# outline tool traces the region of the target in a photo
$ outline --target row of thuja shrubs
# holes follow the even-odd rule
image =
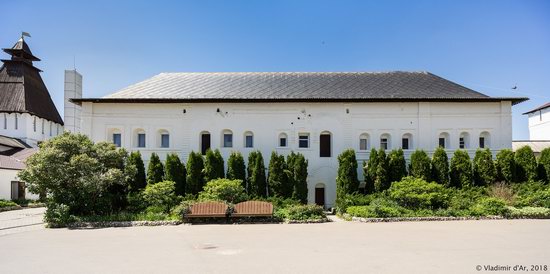
[[[339,167],[337,181],[337,212],[360,217],[407,217],[430,216],[484,216],[493,215],[519,217],[550,217],[550,189],[548,184],[550,167],[550,149],[544,150],[537,161],[530,147],[523,147],[514,153],[510,150],[503,150],[498,153],[495,162],[489,149],[478,149],[472,162],[466,151],[456,150],[450,162],[444,149],[438,147],[431,159],[424,151],[418,150],[413,153],[407,167],[402,150],[393,150],[387,157],[383,150],[371,152],[369,160],[364,165],[365,190],[359,190],[359,182],[357,174],[357,161],[353,150],[346,151],[339,156]]]
[[[267,176],[262,155],[259,151],[250,152],[247,167],[241,153],[233,152],[228,160],[227,173],[224,174],[224,161],[219,152],[209,150],[205,156],[191,151],[186,165],[174,154],[170,154],[163,164],[155,153],[151,157],[146,174],[142,158],[139,152],[130,153],[107,142],[94,143],[87,136],[80,134],[65,133],[41,144],[38,152],[27,159],[27,167],[19,173],[19,177],[26,182],[30,192],[39,193],[46,198],[47,205],[46,220],[52,226],[60,226],[70,221],[98,219],[143,220],[172,219],[178,217],[173,214],[173,209],[184,202],[208,199],[219,199],[231,204],[242,197],[249,199],[278,199],[294,201],[299,205],[307,201],[307,161],[302,154],[292,153],[286,157],[272,153]],[[235,199],[208,197],[214,186],[208,187],[208,181],[224,190],[230,189],[238,182],[240,191],[229,191],[233,193],[241,193]]]

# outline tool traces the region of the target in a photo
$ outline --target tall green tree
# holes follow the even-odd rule
[[[435,151],[432,157],[431,174],[433,180],[443,185],[448,186],[449,184],[449,162],[447,154],[444,148],[438,147]]]
[[[427,153],[423,150],[417,150],[411,154],[411,161],[409,171],[411,176],[422,179],[426,181],[431,181],[431,161]]]
[[[508,183],[512,183],[516,181],[516,166],[514,156],[514,152],[510,149],[503,149],[497,153],[496,158],[496,162],[497,176],[498,180],[504,181]]]
[[[376,170],[378,165],[378,161],[377,150],[373,148],[370,152],[369,158],[367,163],[363,165],[363,170],[365,182],[365,192],[366,194],[370,194],[375,192],[375,188]]]
[[[380,192],[385,190],[389,188],[391,183],[389,179],[388,164],[389,160],[386,154],[384,149],[380,148],[378,152],[377,153],[377,165],[375,173],[374,187],[376,192]]]
[[[473,162],[473,169],[474,181],[475,185],[482,186],[488,185],[492,183],[496,180],[496,171],[492,157],[491,151],[487,148],[485,149],[477,149]]]
[[[129,191],[135,193],[140,191],[145,188],[147,184],[146,179],[145,168],[143,160],[140,151],[131,152],[128,159],[128,164],[136,166],[136,171],[135,176],[132,177],[129,184]]]
[[[546,148],[541,151],[541,153],[539,159],[539,165],[541,170],[541,174],[540,179],[546,182],[546,183],[550,183],[550,148]]]
[[[343,207],[345,202],[345,195],[350,194],[357,192],[359,187],[359,182],[357,172],[358,165],[354,149],[349,149],[342,152],[338,157],[338,169],[336,181],[337,192],[336,190],[337,198],[336,203],[338,207]]]
[[[307,184],[308,170],[308,162],[305,158],[303,154],[299,153],[295,154],[292,152],[287,158],[287,167],[291,172],[289,177],[292,185],[293,189],[292,197],[298,200],[303,203],[307,203],[308,188]]]
[[[516,177],[518,182],[533,181],[537,179],[537,164],[536,159],[532,150],[529,146],[524,146],[516,151],[514,159],[516,164]]]
[[[153,152],[151,155],[148,166],[147,175],[147,184],[154,184],[163,181],[164,173],[164,167],[157,154]]]
[[[265,170],[265,166],[264,162],[263,157],[260,151],[253,151],[249,154],[248,165],[248,191],[249,195],[260,197],[266,197],[267,193],[267,187]]]
[[[407,176],[406,160],[405,159],[404,154],[402,149],[397,149],[399,150],[392,150],[388,156],[389,160],[388,165],[389,177],[389,181],[392,182],[400,181],[403,177]]]
[[[271,155],[268,170],[269,168],[268,179],[269,195],[287,198],[291,196],[292,192],[292,188],[289,189],[289,182],[288,173],[284,172],[287,168],[284,156],[282,155],[278,155],[274,150]]]
[[[204,174],[206,182],[220,178],[224,178],[224,161],[219,150],[213,151],[209,149],[206,153],[204,164]]]
[[[450,186],[459,188],[463,187],[468,187],[472,185],[473,177],[472,163],[468,154],[465,150],[456,150],[451,160],[450,167]]]
[[[197,194],[202,190],[205,183],[203,170],[204,168],[204,161],[202,155],[193,151],[188,155],[187,165],[186,192],[188,194]]]
[[[175,191],[176,195],[185,195],[185,191],[186,175],[187,177],[185,166],[181,161],[177,154],[171,154],[173,153],[167,155],[165,166],[165,172],[164,181],[171,181],[175,183]]]
[[[230,155],[227,162],[227,173],[226,175],[227,179],[233,180],[237,179],[242,181],[243,182],[243,186],[246,190],[246,168],[244,159],[241,153],[237,151],[233,151]]]

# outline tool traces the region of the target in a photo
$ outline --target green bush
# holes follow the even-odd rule
[[[287,168],[286,172],[289,179],[290,183],[293,187],[292,198],[300,201],[304,204],[307,203],[308,187],[307,188],[308,166],[308,160],[306,160],[303,154],[291,152],[287,157]]]
[[[16,203],[12,201],[8,201],[0,199],[0,209],[3,208],[15,207],[19,207],[20,206]]]
[[[228,203],[238,203],[246,200],[247,196],[240,180],[219,179],[208,182],[205,186],[203,191],[199,193],[199,200],[207,200],[224,201]]]
[[[338,157],[338,169],[336,181],[336,206],[339,208],[344,205],[341,205],[341,200],[348,194],[358,191],[359,181],[357,175],[357,162],[354,150],[348,149],[341,153]]]
[[[378,162],[377,150],[373,148],[374,149],[371,149],[368,162],[363,164],[363,171],[365,183],[365,192],[366,194],[370,194],[375,192],[375,187],[374,185],[376,177],[376,170],[378,165],[377,160]]]
[[[188,156],[187,166],[186,189],[185,194],[198,194],[203,189],[204,183],[204,174],[203,176],[204,163],[202,155],[193,151],[191,151]]]
[[[241,180],[243,183],[243,187],[247,188],[246,187],[246,168],[245,164],[244,159],[241,153],[237,151],[233,151],[230,155],[227,162],[227,171],[226,178],[232,180]]]
[[[151,155],[148,166],[147,173],[147,183],[148,185],[155,184],[162,181],[164,177],[164,167],[157,154],[153,152]]]
[[[376,216],[370,209],[369,206],[368,206],[362,205],[364,206],[351,206],[347,207],[346,212],[348,214],[354,217],[373,218],[377,217]]]
[[[222,156],[219,150],[217,149],[214,151],[209,149],[206,153],[204,164],[204,178],[206,182],[208,182],[217,179],[224,178],[224,161]]]
[[[516,181],[515,179],[516,167],[514,156],[514,152],[509,149],[503,149],[497,153],[496,158],[496,162],[497,176],[498,180],[504,181],[508,183],[512,183]]]
[[[536,159],[532,150],[529,146],[524,146],[516,151],[514,159],[516,164],[516,176],[518,182],[533,181],[537,180],[537,166]]]
[[[52,228],[60,228],[65,227],[76,220],[74,216],[70,214],[70,207],[63,204],[49,203],[45,212],[44,216],[44,220],[47,224],[47,227]]]
[[[293,205],[286,207],[278,209],[274,214],[275,217],[291,221],[313,221],[326,219],[326,214],[321,206],[309,204],[310,205]]]
[[[546,182],[546,183],[550,183],[550,148],[546,148],[541,151],[541,152],[540,156],[538,160],[539,164],[541,170],[540,179]]]
[[[446,186],[450,185],[449,184],[449,163],[447,154],[444,148],[438,147],[435,151],[432,158],[431,173],[432,179],[436,182]]]
[[[143,192],[143,200],[147,203],[148,207],[154,207],[161,208],[163,212],[168,213],[171,209],[174,206],[179,203],[178,197],[175,193],[175,183],[171,181],[163,181],[152,185],[148,185]]]
[[[288,177],[288,172],[284,172],[288,169],[287,168],[284,155],[279,155],[273,150],[270,160],[268,168],[269,168],[268,178],[269,196],[278,196],[288,198],[292,196],[293,187]]]
[[[431,161],[429,157],[425,151],[421,150],[417,150],[411,154],[410,165],[409,170],[410,176],[421,179],[427,181],[431,180]]]
[[[483,186],[488,185],[494,182],[496,178],[496,171],[492,157],[492,152],[487,148],[485,149],[477,149],[473,162],[473,167],[474,183],[479,186]]]
[[[472,171],[472,166],[469,155],[466,151],[462,150],[456,150],[451,160],[450,169],[450,185],[454,187],[467,187],[472,185],[473,176]]]
[[[377,198],[372,201],[368,206],[352,206],[347,208],[346,213],[350,214],[351,216],[369,218],[379,218],[402,217],[410,215],[410,211],[405,208],[401,207],[399,204],[392,200],[388,200],[387,198]]]
[[[128,165],[134,165],[136,168],[136,172],[134,176],[132,176],[129,182],[129,192],[138,192],[145,188],[147,183],[146,180],[145,169],[141,154],[139,151],[130,153],[128,160]]]
[[[476,205],[472,208],[472,212],[476,215],[483,216],[505,216],[510,212],[504,201],[500,199],[492,197],[485,197],[480,199]]]
[[[480,199],[488,195],[486,188],[482,187],[466,187],[468,188],[456,189],[450,189],[450,196],[449,209],[456,212],[466,212],[466,210],[469,215],[469,210],[476,204],[477,204]]]
[[[545,207],[550,208],[550,186],[545,185],[544,183],[535,181],[536,182],[529,182],[518,184],[516,184],[513,186],[517,196],[516,203],[515,205],[523,207],[527,206],[538,207]]]
[[[175,189],[176,195],[185,195],[186,170],[184,165],[181,161],[177,154],[168,154],[166,160],[164,181],[171,181],[175,182]]]
[[[265,166],[263,158],[261,152],[257,150],[249,153],[248,162],[247,178],[248,184],[247,183],[248,188],[247,191],[250,196],[263,197],[267,197],[266,188],[266,181]]]
[[[30,192],[35,193],[48,193],[49,203],[68,205],[71,215],[107,214],[124,206],[128,190],[129,183],[135,175],[136,167],[128,163],[128,153],[123,149],[117,149],[112,143],[102,142],[94,144],[87,136],[80,134],[74,134],[66,132],[42,143],[39,151],[31,156],[26,161],[26,169],[19,172],[19,178],[26,183]]]
[[[377,165],[375,173],[374,186],[375,191],[378,192],[384,191],[390,187],[391,183],[388,176],[388,156],[387,158],[385,152],[386,151],[381,148],[377,153]]]
[[[444,186],[436,183],[429,183],[419,178],[406,177],[401,181],[393,183],[389,190],[389,196],[403,207],[414,209],[433,209],[446,207],[449,201],[449,196]]]
[[[508,217],[515,218],[550,218],[550,208],[542,207],[529,207],[517,208],[509,206],[508,208],[509,212],[508,213]]]
[[[407,176],[406,160],[405,159],[404,154],[402,149],[397,149],[399,150],[392,150],[389,155],[388,157],[389,159],[388,163],[389,177],[389,181],[392,182],[400,181],[403,177]]]

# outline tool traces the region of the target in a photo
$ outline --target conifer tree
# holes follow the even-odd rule
[[[547,183],[550,183],[550,148],[546,148],[541,151],[541,153],[539,159],[540,175],[540,179]]]
[[[385,150],[381,148],[380,148],[378,152],[377,153],[377,164],[375,174],[374,187],[376,192],[380,192],[389,188],[390,187],[390,183],[388,175],[388,159],[386,156]]]
[[[149,161],[147,173],[147,184],[149,185],[157,183],[163,181],[164,173],[164,169],[163,165],[158,156],[156,153],[152,153]]]
[[[516,164],[516,176],[518,182],[533,181],[537,179],[537,166],[536,159],[532,150],[529,146],[524,146],[516,151],[514,159]]]
[[[177,154],[171,154],[173,153],[167,155],[165,166],[165,172],[164,181],[173,181],[175,184],[175,191],[176,195],[184,195],[185,193],[186,172],[185,165],[181,161]]]
[[[288,190],[288,177],[285,171],[287,169],[284,156],[280,155],[273,151],[270,157],[268,178],[269,196],[275,196],[287,198],[293,192]]]
[[[433,180],[440,184],[447,186],[449,185],[449,163],[447,154],[444,148],[438,147],[435,151],[432,157],[432,163],[431,170],[432,176],[431,176]]]
[[[188,155],[187,168],[186,189],[185,194],[197,194],[202,190],[205,183],[203,171],[204,165],[203,157],[200,153],[196,153],[193,151]]]
[[[254,151],[249,154],[248,171],[249,169],[248,186],[248,193],[253,196],[262,197],[266,197],[267,193],[265,166],[264,162],[263,157],[260,151]]]
[[[245,164],[244,159],[241,153],[236,151],[232,151],[230,155],[227,162],[228,167],[227,168],[227,173],[226,175],[227,179],[233,180],[237,179],[242,181],[243,182],[243,186],[246,190],[246,168]]]
[[[473,162],[473,166],[474,184],[478,186],[484,186],[490,184],[494,182],[496,178],[496,170],[492,158],[492,154],[488,148],[484,149],[477,149]]]
[[[427,153],[423,150],[417,150],[411,154],[411,161],[409,171],[411,176],[422,179],[426,181],[431,181],[431,161]]]
[[[516,166],[514,158],[514,152],[510,149],[503,149],[497,153],[496,158],[496,162],[497,176],[498,180],[507,182],[508,183],[512,183],[516,182],[515,176],[516,170]]]
[[[215,179],[224,178],[224,162],[222,157],[220,151],[216,149],[215,151],[209,149],[206,153],[204,164],[204,171],[205,181],[208,182]]]
[[[336,190],[337,198],[336,203],[337,207],[341,208],[345,207],[345,197],[347,194],[351,194],[358,191],[359,183],[357,172],[358,167],[354,149],[349,149],[342,152],[338,157],[338,169],[336,181],[337,192]]]
[[[472,164],[469,157],[468,153],[464,150],[456,150],[453,155],[450,165],[450,185],[457,188],[468,187],[472,185],[473,178],[472,169]]]
[[[293,175],[293,179],[291,180],[293,187],[293,192],[292,197],[300,201],[305,204],[307,201],[308,188],[307,184],[308,168],[308,162],[302,154],[298,153],[295,157],[293,157],[292,161],[287,161],[287,165],[292,165]]]
[[[147,184],[146,179],[144,162],[143,161],[141,155],[139,151],[134,152],[130,153],[128,160],[128,165],[133,165],[136,167],[136,171],[137,171],[133,177],[129,182],[129,191],[134,193],[139,191],[145,188]]]
[[[366,185],[365,186],[365,192],[366,194],[370,194],[375,192],[375,187],[376,171],[378,164],[377,160],[378,162],[377,150],[373,148],[370,153],[368,162],[363,166],[364,177]]]
[[[389,160],[388,162],[389,180],[390,183],[398,181],[400,181],[403,177],[407,176],[406,162],[402,148],[397,150],[392,150],[388,156]]]

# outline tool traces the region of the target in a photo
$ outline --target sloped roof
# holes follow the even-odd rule
[[[435,75],[428,72],[410,72],[396,71],[394,72],[231,72],[209,73],[162,73],[102,98],[95,98],[73,99],[74,102],[90,101],[95,102],[146,102],[213,101],[405,101],[409,100],[414,101],[432,100],[441,101],[493,101],[508,100],[517,103],[528,98],[500,98],[490,97]]]
[[[547,103],[538,107],[522,114],[526,115],[524,114],[529,114],[534,112],[548,108],[550,108],[550,102]]]
[[[12,55],[11,60],[2,60],[3,64],[0,68],[0,112],[28,113],[54,122],[63,125],[63,121],[51,98],[48,90],[39,74],[40,70],[36,68],[32,65],[32,59],[25,54],[22,55],[20,50],[14,52],[13,49],[4,50]],[[28,48],[28,54],[33,55]]]

